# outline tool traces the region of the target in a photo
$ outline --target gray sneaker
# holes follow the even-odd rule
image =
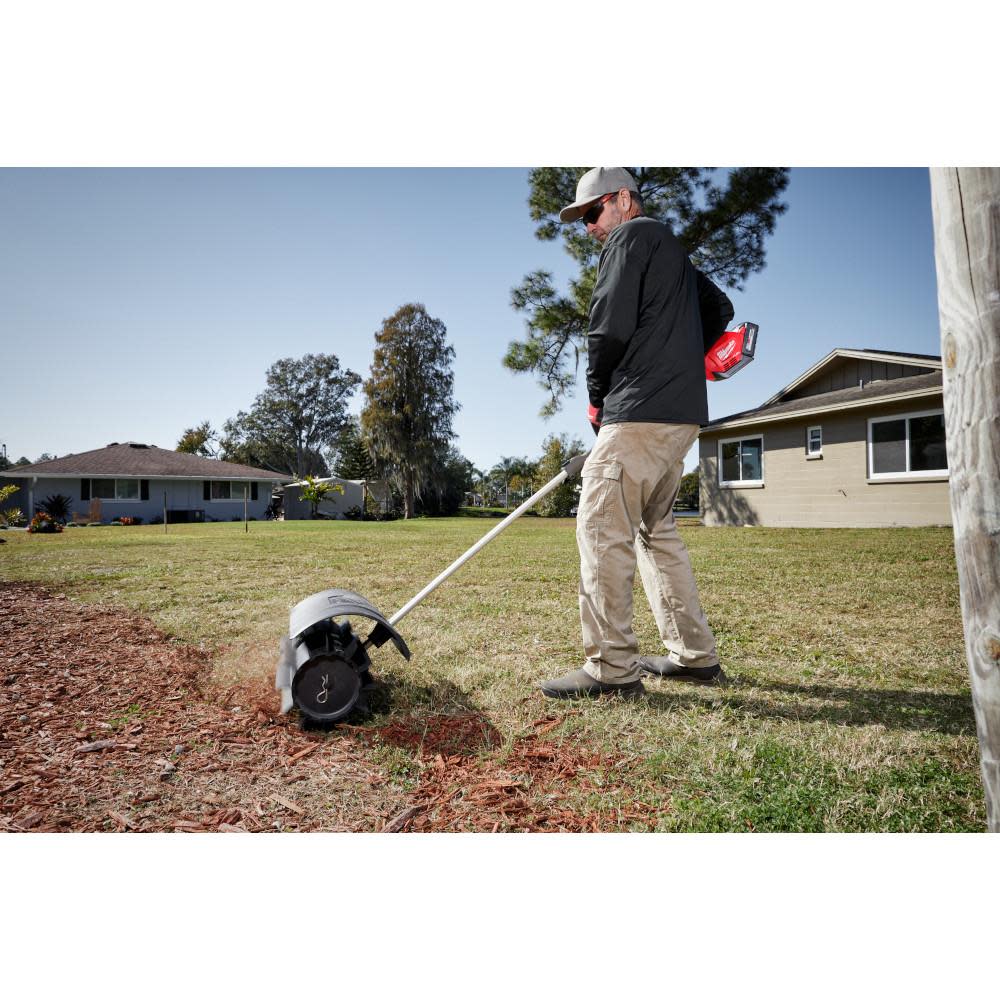
[[[685,667],[672,661],[668,656],[644,656],[639,659],[638,664],[642,672],[663,678],[706,685],[715,684],[723,684],[727,682],[727,678],[722,669],[720,664],[706,667]]]
[[[582,667],[581,668],[560,678],[543,682],[540,687],[542,693],[548,697],[565,699],[592,698],[608,695],[631,699],[642,697],[646,693],[641,678],[626,684],[612,684],[599,681],[590,676]]]

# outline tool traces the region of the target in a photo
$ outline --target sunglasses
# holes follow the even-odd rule
[[[581,221],[586,225],[590,225],[595,224],[603,212],[603,207],[605,203],[616,196],[616,192],[612,192],[604,196],[591,206],[586,212],[581,215]]]

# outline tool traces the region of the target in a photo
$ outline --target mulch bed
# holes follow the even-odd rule
[[[381,725],[339,726],[329,733],[304,731],[293,716],[277,716],[278,698],[267,678],[222,690],[208,682],[212,658],[203,650],[171,639],[146,620],[118,608],[80,604],[37,585],[0,582],[0,831],[386,831],[586,831],[652,827],[656,818],[641,806],[601,813],[567,805],[569,794],[578,803],[600,782],[605,793],[622,764],[552,737],[571,712],[541,718],[507,744],[485,716],[477,713],[393,718]],[[408,790],[389,778],[375,760],[374,744],[400,747],[414,756],[419,778]]]
[[[223,691],[206,684],[211,657],[193,646],[173,641],[146,620],[115,608],[79,604],[32,584],[0,584],[0,830],[69,831],[181,831],[376,830],[403,804],[404,794],[390,789],[354,739],[304,732],[292,718],[276,716],[278,697],[265,680]],[[362,805],[354,793],[361,787],[372,788]]]

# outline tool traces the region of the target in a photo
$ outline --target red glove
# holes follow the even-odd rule
[[[589,403],[588,408],[588,419],[594,430],[595,434],[599,433],[603,416],[603,407],[598,408]]]

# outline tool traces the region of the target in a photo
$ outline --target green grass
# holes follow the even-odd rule
[[[725,689],[689,688],[649,679],[644,702],[589,702],[550,737],[616,757],[621,764],[580,789],[578,806],[603,810],[639,803],[655,808],[659,830],[979,831],[986,825],[976,737],[965,664],[952,535],[949,529],[838,530],[710,529],[681,521],[704,603],[732,683]],[[0,553],[0,578],[40,580],[80,600],[119,604],[147,614],[167,632],[216,651],[218,680],[229,683],[251,676],[270,676],[291,605],[317,590],[335,586],[358,590],[389,616],[491,527],[488,523],[461,518],[386,523],[332,522],[253,523],[247,536],[240,524],[88,529],[41,537],[6,531]],[[578,567],[573,520],[522,519],[454,576],[399,625],[415,656],[408,664],[388,644],[375,654],[375,673],[387,685],[394,713],[484,712],[507,741],[543,713],[563,713],[565,703],[543,702],[535,692],[539,681],[577,667],[581,659],[576,591]],[[640,587],[636,591],[636,629],[643,651],[660,651],[653,620]],[[396,753],[391,768],[404,780],[410,765]]]

